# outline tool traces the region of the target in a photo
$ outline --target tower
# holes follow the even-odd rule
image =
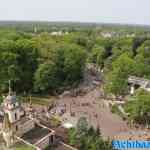
[[[14,143],[14,141],[13,132],[11,128],[11,124],[8,117],[8,114],[4,114],[4,118],[3,122],[2,133],[4,139],[6,143],[6,146],[9,147],[13,145]]]
[[[21,115],[20,110],[20,106],[18,102],[17,101],[15,93],[14,95],[11,89],[11,83],[9,80],[9,89],[8,96],[4,99],[3,106],[4,115],[2,131],[3,137],[6,143],[6,146],[9,147],[13,145],[14,143],[14,126],[17,121],[20,120]]]
[[[36,35],[37,31],[37,27],[34,27],[34,32]]]
[[[8,114],[8,118],[10,122],[10,123],[14,123],[19,120],[20,120],[20,107],[15,94],[14,95],[11,89],[11,83],[9,80],[9,91],[8,95],[5,99],[3,104],[4,106],[4,113]]]

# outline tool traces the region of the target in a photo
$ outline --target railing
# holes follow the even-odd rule
[[[19,141],[21,141],[29,146],[33,147],[34,148],[37,150],[43,150],[38,147],[26,141],[19,137],[15,136]]]
[[[141,85],[142,86],[148,83],[149,81],[150,83],[150,80],[136,77],[132,76],[131,76],[128,78],[128,82],[134,84]]]

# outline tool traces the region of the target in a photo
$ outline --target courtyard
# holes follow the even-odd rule
[[[50,131],[48,129],[40,127],[41,126],[36,126],[35,128],[24,134],[22,138],[26,141],[27,141],[32,144],[34,144],[41,139],[50,133]]]
[[[105,105],[104,100],[100,98],[100,95],[99,88],[97,88],[92,91],[88,92],[87,94],[83,96],[71,97],[65,97],[60,99],[58,103],[58,109],[60,105],[65,105],[66,107],[66,111],[61,117],[62,124],[69,123],[73,125],[75,127],[79,118],[82,117],[86,117],[90,125],[94,126],[95,128],[99,127],[101,131],[103,136],[107,138],[107,137],[112,138],[118,134],[122,133],[120,132],[128,131],[130,130],[126,122],[122,120],[122,118],[117,115],[113,114],[112,113],[109,107]],[[73,115],[70,114],[72,113]]]

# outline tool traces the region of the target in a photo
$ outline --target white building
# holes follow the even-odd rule
[[[102,32],[101,35],[102,37],[107,38],[111,38],[112,37],[112,33],[106,32]]]
[[[133,94],[134,94],[135,88],[138,87],[143,89],[149,92],[150,92],[150,80],[146,79],[133,76],[131,76],[128,78],[128,82],[131,86],[131,88],[130,93]]]

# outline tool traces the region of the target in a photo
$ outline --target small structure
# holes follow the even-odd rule
[[[4,117],[3,125],[2,126],[3,132],[2,132],[4,140],[6,141],[6,146],[9,147],[12,145],[13,145],[14,141],[13,132],[13,130],[11,130],[11,123],[10,123],[8,114],[5,114]]]
[[[150,80],[146,79],[133,76],[131,76],[128,78],[128,82],[131,88],[130,90],[130,94],[134,94],[135,90],[135,88],[141,88],[145,90],[150,92]]]
[[[101,35],[102,37],[107,38],[111,38],[112,37],[112,33],[106,32],[102,32]]]
[[[65,128],[69,129],[75,127],[70,123],[64,123],[62,126]]]
[[[38,31],[36,25],[34,28],[34,32],[36,35],[37,31]]]
[[[53,144],[55,135],[55,131],[52,130],[39,123],[37,119],[36,121],[36,118],[33,118],[29,115],[27,115],[24,109],[18,101],[15,94],[12,93],[10,86],[9,88],[9,92],[8,96],[4,99],[4,101],[1,106],[0,111],[0,132],[5,142],[7,147],[9,147],[13,146],[16,142],[21,141],[25,142],[24,143],[29,145],[33,147],[38,150],[42,150],[44,149],[51,144]],[[32,133],[35,133],[35,137],[33,137],[34,134]],[[30,141],[30,137],[32,140],[33,142]],[[32,137],[30,136],[31,134],[32,136]]]
[[[51,35],[54,36],[59,36],[63,35],[62,31],[57,31],[59,32],[51,32]]]
[[[52,32],[51,33],[52,36],[57,36],[68,35],[70,33],[68,32],[56,31]]]

